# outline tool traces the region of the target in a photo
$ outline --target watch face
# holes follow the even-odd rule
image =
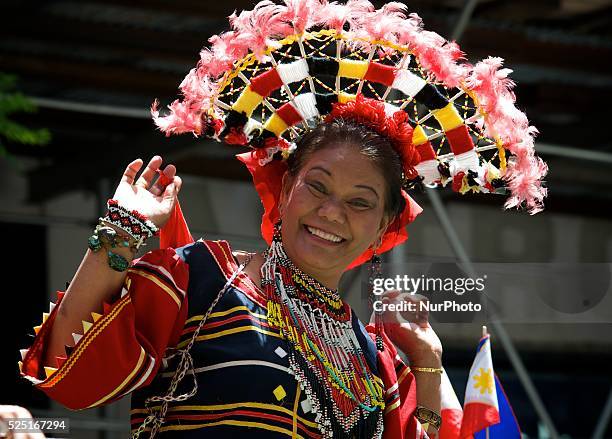
[[[435,427],[439,428],[440,423],[441,419],[436,413],[424,407],[417,407],[416,414],[417,418],[424,423],[431,423]]]
[[[417,416],[420,418],[425,421],[429,421],[431,418],[431,413],[426,409],[422,407],[418,407],[417,410]]]

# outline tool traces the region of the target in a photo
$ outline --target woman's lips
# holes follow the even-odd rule
[[[334,242],[321,237],[314,234],[309,231],[308,228],[310,226],[304,225],[303,228],[307,235],[316,242],[320,244],[321,244],[334,247],[341,245],[347,240],[343,238],[342,239],[342,240],[338,242]],[[316,227],[311,227],[314,228]]]

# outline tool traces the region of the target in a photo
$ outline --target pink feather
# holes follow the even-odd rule
[[[166,116],[160,116],[158,108],[159,104],[156,99],[151,108],[151,113],[154,121],[158,128],[168,136],[175,134],[181,134],[190,132],[198,136],[202,131],[202,122],[198,108],[191,108],[187,102],[176,100],[167,107],[170,109],[170,114]]]
[[[333,29],[338,32],[342,32],[345,24],[353,21],[360,15],[373,11],[374,9],[373,5],[368,0],[350,0],[344,4],[341,4],[335,1],[330,3],[330,2],[325,1],[316,13],[316,21],[325,24],[329,29]]]
[[[232,67],[234,62],[245,56],[248,52],[248,43],[238,38],[237,32],[233,31],[229,31],[221,34],[212,36],[209,40],[212,46],[211,48],[212,56],[208,58],[207,73],[213,77],[217,77]],[[204,55],[202,61],[206,57],[205,53],[206,49],[203,49]]]
[[[368,37],[377,40],[386,40],[394,43],[398,43],[398,31],[404,24],[406,17],[406,6],[398,2],[391,2],[386,4],[381,8],[373,12],[359,15],[357,20],[354,21],[357,28],[353,29],[358,36]]]
[[[476,93],[479,104],[486,114],[485,134],[491,137],[499,136],[506,147],[513,155],[509,160],[507,171],[504,177],[512,194],[505,204],[505,208],[518,207],[524,204],[532,214],[542,210],[543,199],[547,194],[546,188],[542,186],[542,180],[548,171],[547,165],[539,157],[535,156],[534,138],[537,133],[537,128],[530,126],[526,115],[515,107],[516,98],[512,90],[514,83],[508,76],[511,70],[502,68],[504,61],[500,58],[489,57],[473,66],[465,81],[467,87]]]
[[[184,97],[189,101],[195,101],[200,102],[205,105],[215,93],[217,89],[217,84],[211,80],[209,76],[203,74],[199,68],[193,68],[181,83],[179,87]]]
[[[285,10],[281,15],[283,19],[293,27],[295,33],[300,34],[305,30],[316,24],[319,17],[317,13],[322,4],[319,0],[282,0],[285,6]]]
[[[253,10],[240,12],[240,15],[232,14],[229,18],[231,25],[236,32],[236,43],[247,46],[260,60],[268,46],[274,46],[276,42],[272,37],[280,37],[281,39],[292,32],[292,27],[283,20],[282,14],[286,8],[269,0],[263,0],[257,4]]]
[[[464,58],[464,54],[455,42],[449,42],[437,33],[423,30],[423,24],[421,19],[418,15],[413,13],[405,20],[403,25],[399,30],[399,42],[409,46],[417,57],[421,65],[428,73],[430,81],[444,82],[448,87],[456,87],[460,85],[462,80],[467,73],[467,66],[458,62]]]

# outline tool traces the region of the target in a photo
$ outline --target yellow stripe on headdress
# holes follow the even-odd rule
[[[426,134],[421,125],[417,125],[413,130],[413,134],[412,141],[413,145],[419,145],[424,143],[428,140]]]
[[[263,101],[263,97],[254,91],[248,85],[243,91],[236,102],[233,104],[232,109],[240,113],[243,112],[245,113],[247,117],[250,117],[257,106]]]
[[[363,79],[368,69],[368,65],[369,65],[367,61],[351,60],[340,60],[339,67],[338,76],[348,78]]]
[[[270,118],[266,121],[264,125],[264,129],[273,132],[276,136],[280,136],[289,126],[284,122],[282,118],[275,113],[273,113]]]
[[[462,125],[464,122],[457,110],[453,102],[451,102],[443,108],[438,110],[432,110],[433,115],[439,123],[443,131],[447,132]]]
[[[356,95],[343,92],[340,92],[338,95],[338,102],[343,104],[348,102],[356,100]]]

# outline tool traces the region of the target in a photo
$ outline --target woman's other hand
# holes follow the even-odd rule
[[[167,222],[173,209],[182,184],[181,178],[176,175],[176,167],[170,163],[161,172],[162,157],[157,155],[151,159],[138,178],[136,178],[144,162],[139,158],[128,164],[113,197],[121,205],[130,210],[135,210],[148,217],[159,229]]]
[[[383,318],[385,331],[393,343],[401,349],[409,358],[411,365],[421,367],[432,367],[437,368],[441,367],[442,347],[440,340],[428,321],[428,311],[419,304],[424,303],[428,300],[423,296],[416,294],[401,293],[395,290],[385,292],[381,297],[382,303],[387,306],[391,304],[398,305],[402,302],[414,304],[411,311],[384,311]]]

